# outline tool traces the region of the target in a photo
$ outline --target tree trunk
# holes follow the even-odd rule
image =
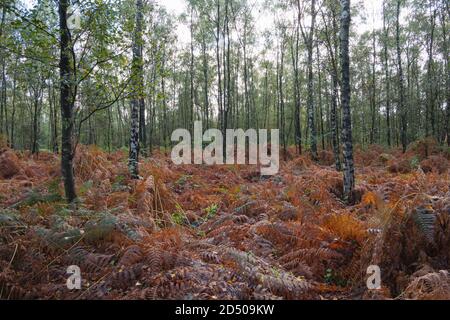
[[[431,123],[432,135],[435,136],[436,132],[435,123],[434,102],[435,98],[434,87],[434,72],[433,49],[434,39],[435,21],[436,9],[431,13],[430,20],[430,26],[431,28],[429,37],[427,37],[428,41],[428,45],[427,49],[428,53],[427,72],[427,93],[426,116],[426,136],[430,135],[429,134],[429,129],[428,124]]]
[[[111,153],[112,151],[112,133],[113,129],[112,126],[112,121],[111,108],[107,108],[108,124],[107,137],[107,141],[108,153]]]
[[[131,125],[129,155],[129,163],[128,163],[130,174],[133,179],[139,179],[139,173],[138,163],[139,159],[139,111],[140,103],[143,91],[143,71],[142,48],[142,44],[143,4],[142,0],[136,0],[136,5],[135,28],[133,38],[133,44],[132,76],[131,83],[133,92],[131,102]]]
[[[5,119],[4,114],[6,110],[6,105],[4,101],[4,94],[6,87],[6,83],[5,70],[6,60],[1,51],[0,54],[0,58],[2,59],[1,68],[1,76],[0,97],[0,136],[4,134],[6,132],[5,123],[6,123]]]
[[[209,128],[209,100],[208,91],[209,87],[208,74],[208,63],[206,49],[206,41],[205,36],[203,33],[202,40],[202,44],[203,66],[204,88],[204,118],[206,126],[206,130],[210,129]]]
[[[443,45],[443,52],[445,60],[445,67],[446,79],[445,77],[446,88],[445,92],[446,96],[446,112],[444,124],[445,130],[445,140],[447,141],[447,145],[450,146],[450,87],[450,65],[448,47],[447,31],[447,27],[446,22],[447,22],[449,6],[448,1],[445,6],[443,6],[441,18],[442,29]]]
[[[248,70],[247,66],[246,45],[246,21],[244,24],[244,31],[243,50],[244,70],[244,107],[246,115],[246,129],[250,129],[250,114],[249,107],[248,86]]]
[[[340,150],[339,145],[338,122],[338,115],[337,111],[338,101],[338,88],[339,84],[338,75],[338,65],[337,60],[338,44],[338,40],[336,34],[338,33],[336,20],[335,18],[336,14],[332,7],[331,9],[332,17],[332,29],[333,39],[330,38],[330,33],[326,22],[326,18],[323,14],[323,19],[324,23],[325,31],[326,42],[331,63],[331,80],[332,84],[331,103],[330,117],[331,141],[334,155],[336,171],[340,171],[341,169]]]
[[[74,105],[74,97],[75,93],[74,82],[74,71],[70,60],[72,47],[69,29],[67,25],[67,12],[69,5],[69,0],[59,0],[59,13],[60,35],[60,62],[59,66],[60,70],[60,101],[61,109],[62,131],[62,149],[61,166],[66,198],[69,203],[73,202],[77,198],[75,188],[73,169],[73,159],[75,150],[73,148]]]
[[[6,82],[5,73],[6,59],[2,47],[0,50],[0,56],[2,68],[2,74],[0,92],[0,135],[1,135],[7,131],[7,122],[5,118],[4,120],[4,113],[6,113],[6,108],[7,108],[5,100],[4,94],[6,91]],[[0,24],[0,40],[2,40],[6,14],[6,5],[2,5],[2,16]],[[4,126],[5,123],[5,128]]]
[[[323,119],[322,98],[322,76],[320,63],[320,59],[319,46],[316,47],[317,57],[317,63],[318,71],[317,69],[318,77],[318,93],[317,91],[318,99],[318,105],[319,111],[320,123],[321,137],[322,149],[325,150],[325,144],[324,123]]]
[[[269,83],[268,74],[268,64],[266,61],[265,64],[264,81],[263,106],[264,110],[264,114],[263,127],[266,128],[268,124],[267,125],[268,120],[269,104],[270,106],[269,99],[269,90],[268,81]]]
[[[147,145],[146,123],[145,106],[145,101],[142,95],[139,99],[139,135],[140,135],[139,139],[141,144],[140,149],[143,155],[147,154],[145,150]]]
[[[54,137],[52,149],[55,154],[58,154],[59,152],[59,148],[58,129],[58,114],[56,106],[56,95],[54,83],[53,81],[52,93],[53,101],[54,101],[53,116],[53,137]]]
[[[311,25],[311,29],[309,34],[307,46],[308,48],[308,58],[307,62],[308,72],[308,89],[307,106],[309,135],[309,139],[312,159],[316,162],[318,160],[317,149],[317,137],[315,123],[314,119],[315,111],[314,103],[313,70],[313,47],[315,20],[316,13],[315,10],[315,0],[312,0],[311,8],[312,14]]]
[[[406,133],[407,129],[406,112],[404,104],[404,91],[402,63],[401,59],[400,36],[400,24],[399,20],[400,12],[400,4],[401,0],[397,0],[397,10],[396,33],[397,57],[398,64],[399,86],[399,100],[400,122],[400,138],[402,146],[403,153],[407,152],[406,151],[407,143],[407,138]]]
[[[217,97],[219,110],[219,127],[223,129],[223,111],[222,88],[221,66],[220,51],[220,44],[219,46],[220,38],[220,0],[217,0],[217,11],[216,32],[216,36],[215,34],[216,42],[216,60],[217,66],[218,88],[218,93]]]
[[[32,133],[32,137],[31,154],[35,154],[39,152],[39,127],[40,123],[41,95],[41,90],[39,82],[33,90],[33,112]]]
[[[331,113],[330,117],[332,130],[332,140],[333,150],[335,161],[335,166],[337,171],[341,171],[341,166],[340,151],[338,139],[337,105],[338,91],[338,81],[337,68],[334,68],[332,75],[333,90],[332,94]]]
[[[298,154],[302,154],[301,132],[300,109],[301,108],[300,101],[300,95],[299,72],[299,66],[298,62],[299,58],[299,23],[297,23],[295,34],[295,47],[293,44],[291,48],[292,61],[294,72],[294,94],[295,108],[294,112],[295,140],[296,148]],[[265,80],[267,82],[267,74]],[[297,18],[300,19],[300,17]]]
[[[193,36],[194,38],[193,31],[193,9],[191,6],[190,19],[190,37],[191,35],[190,43],[190,107],[189,114],[190,132],[193,133],[194,117],[195,100],[194,91],[194,41]]]
[[[371,123],[370,140],[370,144],[374,144],[375,142],[376,130],[376,116],[377,112],[376,107],[376,73],[375,69],[376,61],[376,50],[375,35],[375,31],[373,31],[372,34],[372,48],[373,50],[372,55],[373,59],[372,63],[372,67],[371,74],[372,72],[371,95]]]
[[[161,64],[161,89],[162,97],[163,117],[163,141],[165,149],[166,151],[168,147],[168,143],[167,141],[169,137],[168,130],[168,126],[167,109],[165,83],[165,47],[164,49],[163,58]]]
[[[280,130],[283,147],[283,158],[286,162],[287,158],[287,147],[286,143],[285,122],[285,113],[284,108],[285,110],[284,93],[283,88],[284,66],[284,44],[285,40],[284,29],[281,41],[282,42],[280,48],[280,65],[279,80],[280,114]]]
[[[350,102],[350,74],[349,44],[350,14],[350,0],[341,0],[341,9],[340,46],[340,50],[342,73],[341,100],[343,115],[342,140],[343,144],[344,166],[343,182],[344,200],[349,203],[353,201],[352,194],[355,184],[353,155],[352,132]]]
[[[228,119],[230,108],[230,97],[231,75],[231,61],[230,57],[231,51],[231,45],[229,25],[229,1],[227,0],[225,2],[225,26],[224,30],[225,34],[224,35],[224,55],[225,53],[225,37],[227,37],[226,58],[226,90],[224,93],[224,106],[225,110],[224,115],[224,126],[223,131],[225,134],[225,130],[228,129]],[[226,135],[224,135],[224,139],[223,143],[224,147],[224,153],[225,155]],[[225,54],[224,57],[225,59]]]
[[[391,147],[391,135],[390,112],[390,79],[389,72],[388,49],[388,44],[389,28],[386,24],[387,15],[386,12],[386,4],[384,0],[383,5],[383,19],[384,45],[383,43],[384,49],[384,64],[385,74],[386,96],[386,110],[387,142],[389,147]]]
[[[16,109],[15,104],[16,96],[17,80],[17,76],[18,58],[16,58],[16,60],[14,72],[13,86],[12,97],[12,102],[11,106],[12,106],[11,122],[11,126],[10,135],[11,133],[10,144],[11,148],[14,149],[15,147],[15,119]]]

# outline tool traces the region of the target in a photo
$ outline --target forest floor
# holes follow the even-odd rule
[[[297,156],[291,150],[286,161],[282,161],[279,174],[261,178],[257,166],[238,166],[174,165],[168,156],[158,152],[140,162],[140,170],[143,180],[131,180],[127,172],[127,154],[122,151],[108,154],[95,147],[79,146],[74,161],[79,203],[69,206],[64,202],[58,155],[42,152],[36,156],[0,147],[0,299],[389,299],[450,299],[450,199],[448,163],[450,153],[431,141],[420,141],[411,145],[406,153],[375,146],[355,151],[357,189],[354,195],[354,204],[346,205],[342,200],[342,174],[334,170],[332,153],[322,150],[319,163],[314,163],[306,156]],[[368,265],[379,265],[381,272],[381,290],[368,290],[366,283]],[[70,264],[81,268],[82,286],[80,290],[69,290],[66,283]]]

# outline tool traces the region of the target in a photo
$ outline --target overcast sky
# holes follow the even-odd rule
[[[382,27],[382,12],[383,0],[351,0],[352,5],[362,4],[363,12],[359,12],[359,16],[352,19],[353,24],[359,26],[355,29],[357,33],[362,33],[371,30],[375,27],[377,29]],[[253,10],[257,32],[261,33],[265,30],[273,30],[274,20],[273,15],[265,10],[260,10],[265,0],[253,0],[254,5]],[[168,12],[177,16],[187,11],[187,0],[153,0],[161,6],[166,8]],[[190,40],[189,26],[179,23],[178,24],[176,32],[178,36],[178,46],[183,46],[188,44]],[[23,0],[29,8],[37,0]],[[359,18],[362,14],[366,17],[365,22]],[[403,19],[406,15],[406,11],[402,13]]]
[[[375,27],[377,29],[382,27],[382,12],[383,0],[353,0],[352,4],[362,3],[365,12],[363,13],[366,17],[366,21],[362,21],[357,17],[353,17],[353,22],[358,24],[357,32],[360,33],[371,30]],[[273,23],[274,19],[272,15],[264,10],[260,11],[259,9],[264,1],[265,0],[254,0],[255,6],[253,10],[255,19],[256,27],[258,32],[273,28]],[[166,8],[168,12],[177,15],[179,15],[186,11],[187,5],[186,0],[155,0],[159,5]],[[188,42],[190,38],[189,28],[185,25],[179,24],[177,30],[178,38],[180,42]]]
[[[358,17],[354,17],[353,22],[359,24],[357,31],[360,32],[364,32],[368,30],[372,30],[374,26],[379,29],[382,25],[382,8],[383,0],[354,0],[351,4],[362,3],[364,8],[367,19],[363,24],[359,21]],[[256,22],[256,27],[259,32],[269,28],[273,25],[273,17],[268,13],[257,9],[261,7],[264,0],[254,0],[255,5],[254,10],[254,14]],[[177,15],[179,15],[186,11],[187,5],[186,0],[154,0],[161,6],[166,8],[168,12]],[[177,31],[180,39],[185,39],[189,32],[188,27],[180,24]],[[29,8],[37,0],[22,0]]]

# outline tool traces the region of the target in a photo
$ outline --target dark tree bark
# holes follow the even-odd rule
[[[55,94],[55,85],[53,81],[54,80],[52,80],[48,87],[48,92],[50,108],[50,119],[51,123],[50,127],[51,131],[50,134],[51,138],[50,145],[50,149],[56,154],[60,153],[59,152],[58,137],[58,116],[56,99]]]
[[[11,122],[11,126],[10,135],[11,133],[10,140],[10,145],[13,150],[15,147],[15,124],[16,104],[15,106],[16,98],[17,78],[18,57],[16,59],[14,72],[13,79],[13,84],[12,99],[11,108],[12,106]]]
[[[291,48],[292,61],[294,73],[294,94],[295,108],[294,113],[295,141],[297,152],[298,154],[302,154],[302,142],[300,114],[300,110],[301,106],[300,101],[300,94],[299,71],[299,37],[300,35],[299,24],[297,21],[297,26],[295,32],[295,46],[293,42]],[[298,12],[298,20],[300,20],[300,12]],[[267,82],[267,72],[265,80]],[[267,85],[264,86],[267,87]]]
[[[202,46],[203,66],[204,88],[204,119],[206,127],[206,130],[208,130],[210,125],[209,122],[209,96],[208,92],[209,88],[208,67],[207,53],[206,50],[207,50],[206,45],[206,41],[204,33],[203,32],[202,39]]]
[[[225,2],[225,13],[224,32],[224,66],[226,66],[226,90],[224,90],[224,121],[223,134],[228,128],[228,120],[230,108],[230,100],[231,94],[230,96],[231,78],[231,60],[230,56],[231,52],[231,45],[229,25],[229,1],[227,0]],[[224,148],[224,155],[225,153],[225,148],[226,140],[223,144]],[[224,141],[226,137],[224,133]],[[226,60],[225,57],[225,50],[226,52]],[[225,38],[227,38],[227,41],[225,41]],[[226,49],[225,47],[226,42]]]
[[[372,51],[373,49],[372,56],[373,60],[372,62],[371,77],[372,75],[371,84],[371,124],[370,139],[370,144],[374,144],[375,143],[376,131],[377,131],[376,126],[376,117],[377,113],[376,106],[376,72],[375,68],[376,62],[376,48],[375,35],[375,31],[373,31],[372,34]]]
[[[39,152],[39,141],[40,117],[42,100],[42,89],[40,83],[41,80],[38,80],[39,83],[34,84],[32,89],[33,93],[33,114],[32,129],[32,133],[31,154],[35,154]]]
[[[93,117],[89,117],[88,122],[88,144],[90,145],[95,144],[96,139],[95,136],[96,136],[95,131],[95,123],[93,126],[92,122],[95,122],[95,116],[91,116]]]
[[[341,165],[340,151],[338,137],[338,128],[337,111],[338,85],[337,70],[332,74],[333,90],[332,94],[331,113],[330,118],[331,122],[332,132],[332,140],[333,150],[335,161],[335,167],[337,171],[341,171],[342,168]]]
[[[244,106],[246,121],[246,129],[250,128],[250,115],[248,87],[248,76],[247,55],[246,45],[247,39],[247,19],[245,19],[244,26],[244,33],[243,46],[242,44],[243,49],[244,71]]]
[[[240,111],[239,106],[240,106],[239,101],[240,97],[239,96],[239,87],[238,82],[240,66],[240,59],[239,54],[240,56],[239,47],[235,63],[233,64],[235,65],[234,70],[234,74],[232,84],[233,101],[232,105],[231,116],[232,123],[231,124],[231,128],[235,128],[239,126],[239,109]]]
[[[386,127],[387,140],[388,146],[391,147],[391,136],[390,103],[390,83],[388,49],[389,26],[385,24],[387,19],[386,7],[386,3],[384,0],[383,5],[383,25],[384,39],[383,43],[384,55],[384,68],[385,74],[386,96],[386,123],[387,129]]]
[[[168,141],[167,141],[169,136],[168,132],[168,128],[169,122],[168,124],[167,109],[166,93],[165,84],[165,62],[166,58],[165,51],[165,47],[163,50],[163,58],[161,62],[161,90],[162,96],[163,118],[163,141],[165,149],[166,151],[168,147]]]
[[[449,3],[447,2],[443,5],[441,15],[441,20],[443,43],[443,52],[445,59],[445,67],[446,79],[445,77],[446,88],[445,92],[446,96],[446,112],[444,124],[445,132],[445,138],[444,138],[447,142],[448,146],[450,146],[450,65],[448,47],[448,43],[447,32],[448,32],[446,23],[447,23],[449,8]]]
[[[339,84],[338,75],[338,64],[337,60],[338,44],[337,38],[335,35],[338,33],[334,10],[331,10],[333,15],[333,25],[332,27],[333,39],[331,39],[329,29],[327,24],[325,15],[323,15],[323,18],[325,30],[326,43],[329,55],[331,62],[331,79],[332,85],[331,104],[330,117],[331,135],[332,145],[335,161],[335,167],[337,171],[341,170],[340,148],[339,145],[338,122],[338,112],[337,114]]]
[[[353,155],[352,130],[350,104],[350,73],[349,44],[350,14],[350,0],[341,0],[341,17],[340,40],[340,51],[342,74],[341,99],[343,117],[342,138],[343,148],[344,164],[343,183],[344,199],[347,203],[352,201],[352,194],[355,184],[354,170]]]
[[[397,0],[397,9],[396,32],[397,57],[398,66],[399,88],[399,100],[400,122],[400,138],[402,146],[403,153],[407,152],[406,151],[407,145],[407,123],[406,112],[404,102],[405,98],[404,97],[404,84],[402,64],[401,56],[400,39],[400,21],[399,23],[400,12],[401,0]]]
[[[107,108],[108,123],[107,130],[107,141],[108,153],[111,153],[112,149],[112,119],[111,108]]]
[[[5,134],[7,130],[6,131],[7,126],[6,125],[7,121],[5,116],[7,107],[5,102],[6,84],[6,77],[5,73],[6,63],[6,59],[4,58],[2,53],[0,51],[0,58],[2,59],[1,70],[1,76],[0,97],[0,135],[1,135]]]
[[[280,128],[281,140],[283,147],[283,158],[286,162],[287,158],[287,147],[286,143],[285,122],[285,112],[284,89],[284,84],[283,86],[284,78],[284,54],[285,44],[284,46],[285,38],[284,29],[281,41],[280,50],[280,56],[279,79],[279,99],[280,121]]]
[[[0,56],[2,68],[2,72],[0,92],[0,135],[6,132],[7,134],[7,123],[6,116],[3,115],[6,114],[6,85],[5,69],[6,65],[6,59],[4,54],[3,49],[0,49]],[[2,5],[2,16],[0,24],[0,41],[3,36],[3,31],[5,23],[6,11],[6,5]]]
[[[218,93],[217,97],[219,110],[219,122],[220,128],[223,128],[223,111],[224,105],[223,107],[222,90],[222,82],[221,69],[220,48],[220,44],[219,46],[220,38],[220,0],[217,0],[216,34],[215,33],[216,47],[216,62],[217,66],[218,88]]]
[[[270,103],[269,102],[269,87],[268,83],[269,81],[268,70],[269,66],[267,62],[265,62],[264,82],[264,86],[263,105],[264,112],[263,127],[267,127],[267,123],[269,110]]]
[[[432,135],[435,136],[436,134],[435,115],[434,108],[435,102],[434,73],[434,68],[433,47],[434,43],[435,23],[436,10],[432,10],[434,11],[430,14],[430,35],[426,38],[428,39],[427,48],[428,53],[427,72],[427,89],[426,118],[426,122],[425,126],[426,136],[429,136],[429,123],[431,123]]]
[[[308,56],[307,60],[308,76],[308,88],[307,107],[309,135],[309,142],[311,151],[311,155],[314,161],[318,161],[317,148],[317,136],[315,123],[314,118],[315,113],[314,98],[314,88],[313,83],[314,79],[313,74],[313,46],[315,27],[315,20],[316,16],[315,7],[315,0],[312,0],[311,5],[311,26],[309,34],[307,38],[307,44]]]
[[[194,117],[195,100],[194,87],[194,58],[195,60],[194,53],[194,42],[193,27],[194,29],[193,20],[193,12],[194,10],[191,6],[190,19],[190,33],[191,37],[190,42],[190,101],[189,118],[189,122],[190,132],[193,133]]]
[[[154,129],[155,131],[154,124],[155,123],[154,119],[156,111],[156,100],[154,92],[149,98],[149,126],[148,132],[149,130],[148,146],[149,150],[149,154],[151,154],[153,149],[153,145]],[[157,87],[155,86],[157,74],[156,70],[157,68],[156,48],[155,48],[153,53],[152,56],[152,63],[153,65],[151,73],[151,83],[154,83],[153,87]]]
[[[60,42],[60,100],[62,128],[62,149],[61,166],[66,198],[69,203],[73,202],[77,197],[75,189],[73,166],[74,149],[73,140],[74,114],[74,104],[76,93],[74,71],[72,68],[71,56],[73,51],[70,32],[67,23],[67,12],[69,5],[69,0],[59,0],[59,8]]]
[[[231,61],[230,57],[231,51],[231,45],[229,25],[229,1],[225,0],[225,12],[223,28],[223,65],[224,81],[223,100],[222,105],[221,130],[224,138],[223,145],[223,154],[226,154],[226,130],[229,126],[229,115],[231,103],[232,96],[231,95]],[[220,17],[219,12],[219,6],[218,9],[218,17]],[[218,26],[221,24],[219,22]]]
[[[318,104],[320,123],[321,137],[322,149],[325,150],[325,144],[324,123],[323,115],[322,100],[322,77],[320,59],[319,46],[316,47],[317,57],[317,65],[318,71],[317,69],[318,77],[318,93],[317,91],[318,99]]]

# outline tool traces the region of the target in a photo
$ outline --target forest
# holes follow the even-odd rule
[[[449,63],[450,3],[442,0],[0,0],[0,300],[44,299],[95,300],[450,300],[450,67]],[[179,129],[193,136],[203,136],[200,146],[218,158],[229,147],[208,148],[207,131],[231,146],[231,158],[239,157],[239,139],[225,135],[231,129],[243,131],[244,163],[201,162],[176,163],[174,156]],[[252,163],[251,147],[262,149],[262,143],[279,168],[274,174],[263,174],[261,157]],[[268,143],[260,136],[264,129],[271,132]],[[250,132],[260,133],[258,142],[251,141]]]

